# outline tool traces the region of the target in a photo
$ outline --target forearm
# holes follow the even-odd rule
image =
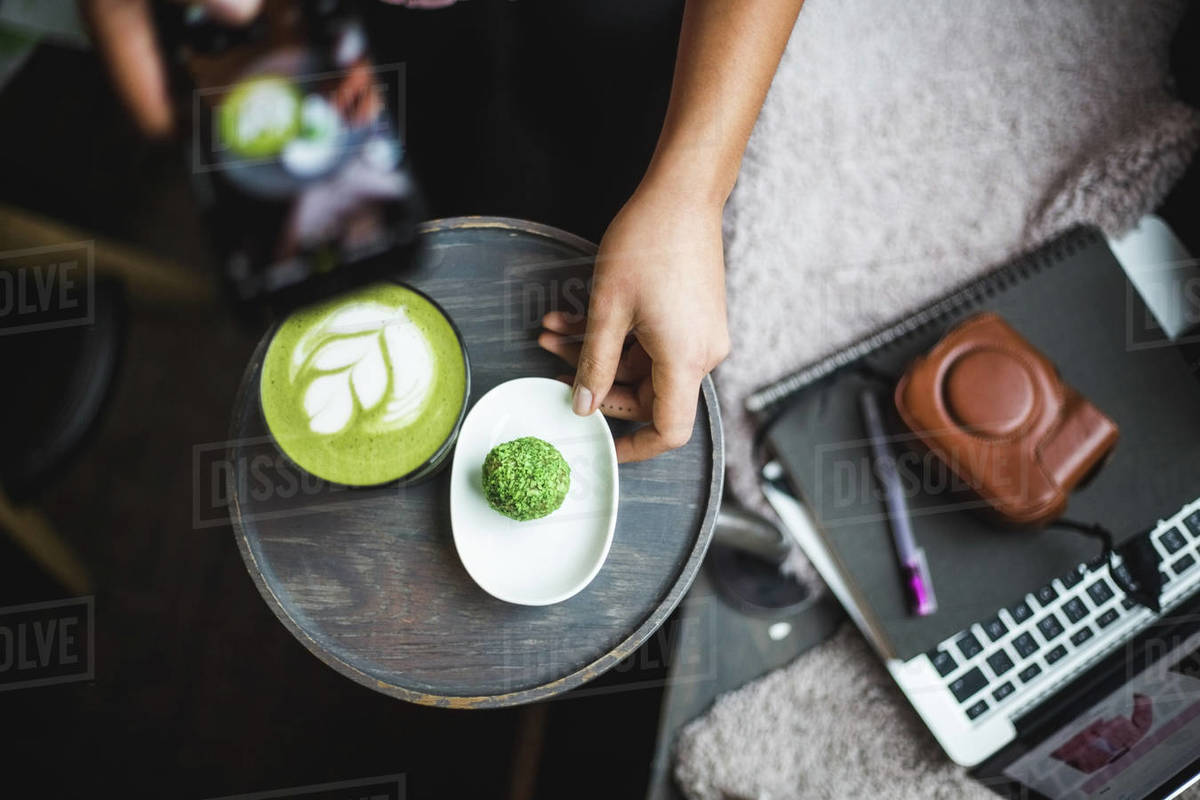
[[[735,182],[743,152],[803,0],[687,0],[669,103],[662,131],[643,184],[687,193],[691,198],[723,205]]]
[[[745,147],[803,0],[687,0],[668,109],[653,158],[639,187],[609,225],[599,246],[586,321],[572,320],[555,311],[548,314],[539,344],[576,365],[572,402],[576,414],[587,415],[600,408],[609,415],[651,423],[615,441],[620,462],[642,460],[687,443],[693,431],[701,381],[730,351],[726,314],[721,209],[734,184]]]

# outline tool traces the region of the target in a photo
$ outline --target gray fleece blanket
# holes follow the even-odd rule
[[[1167,48],[1184,6],[1175,0],[1031,0],[996,3],[985,0],[807,0],[754,132],[725,219],[732,354],[716,375],[726,423],[730,490],[744,504],[762,508],[751,450],[752,425],[742,408],[748,393],[864,335],[1078,221],[1118,234],[1159,203],[1200,145],[1200,113],[1172,98]],[[943,758],[852,630],[785,669],[720,700],[711,713],[690,725],[679,742],[676,775],[690,797],[963,797],[983,794]],[[796,555],[792,568],[812,578],[805,559]]]

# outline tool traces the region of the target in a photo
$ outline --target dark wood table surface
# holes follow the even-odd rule
[[[620,502],[614,541],[603,568],[589,586],[568,601],[547,607],[523,607],[496,600],[475,585],[462,567],[453,544],[448,511],[449,468],[419,487],[354,489],[327,484],[290,466],[267,435],[256,396],[267,333],[248,365],[234,409],[228,457],[232,465],[231,512],[236,538],[251,577],[278,618],[310,651],[342,674],[385,694],[424,704],[455,707],[494,707],[538,700],[583,684],[628,656],[665,621],[695,577],[710,539],[722,491],[723,453],[719,412],[711,379],[705,379],[693,436],[685,447],[651,461],[620,466]],[[561,375],[567,368],[535,344],[542,314],[552,309],[584,310],[595,245],[547,226],[501,218],[470,217],[428,222],[423,231],[427,246],[417,265],[399,277],[435,298],[461,328],[470,354],[472,403],[498,383],[516,377]],[[609,420],[615,436],[628,431],[631,424]]]

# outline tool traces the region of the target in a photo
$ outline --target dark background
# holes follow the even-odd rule
[[[193,529],[193,448],[226,439],[232,396],[260,331],[237,324],[225,308],[192,312],[142,306],[130,307],[122,333],[122,357],[103,412],[74,456],[38,484],[26,501],[42,510],[92,569],[95,580],[95,681],[0,692],[2,795],[20,782],[44,795],[203,798],[402,773],[411,798],[641,797],[645,790],[674,622],[620,667],[571,696],[519,709],[463,712],[423,708],[387,698],[337,675],[304,650],[273,617],[247,576],[228,526]],[[411,12],[375,4],[370,25],[379,62],[407,64],[409,152],[434,216],[497,214],[538,220],[596,240],[641,176],[665,106],[682,2],[465,0],[437,12]],[[196,274],[215,275],[212,254],[193,199],[179,148],[143,143],[112,96],[102,67],[91,53],[44,44],[0,95],[0,201],[169,258]],[[0,342],[0,398],[27,397],[30,407],[56,399],[79,354],[75,341],[22,335]],[[65,592],[5,536],[0,534],[0,606],[59,599]],[[1195,252],[1200,252],[1197,224],[1200,172],[1195,165],[1161,212]],[[1176,42],[1174,66],[1184,98],[1198,105],[1199,4],[1194,3]],[[0,414],[0,467],[17,437],[42,433],[30,418]]]
[[[578,694],[528,708],[464,712],[423,708],[384,697],[337,675],[304,650],[276,620],[253,588],[228,527],[192,529],[192,454],[194,446],[225,440],[233,394],[259,331],[237,324],[224,308],[200,313],[141,307],[129,309],[120,364],[106,406],[81,449],[29,496],[88,564],[95,578],[95,681],[0,692],[0,714],[7,730],[0,760],[9,776],[26,775],[50,797],[85,797],[110,787],[124,797],[204,798],[404,772],[410,797],[639,797],[645,792],[673,623],[628,661]],[[649,158],[669,88],[681,3],[466,2],[435,12],[411,12],[376,4],[370,23],[378,63],[407,63],[409,152],[434,216],[498,214],[544,221],[595,240],[635,185]],[[0,201],[176,260],[183,268],[214,275],[207,234],[198,219],[179,146],[141,141],[111,92],[103,68],[91,53],[43,44],[0,96]],[[1,390],[51,402],[78,352],[68,338],[20,335],[22,354],[4,351],[11,370]],[[0,606],[58,599],[65,593],[6,536],[0,536]]]

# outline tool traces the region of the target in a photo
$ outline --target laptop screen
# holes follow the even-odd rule
[[[1200,630],[1181,639],[1159,639],[1159,654],[1145,654],[1157,660],[1141,671],[1133,675],[1145,658],[1128,659],[1125,670],[1130,677],[1122,685],[1094,702],[1082,703],[1077,713],[1061,716],[1050,734],[1001,769],[1003,775],[1041,796],[1058,800],[1095,798],[1133,800],[1165,794],[1187,780],[1200,754]]]

